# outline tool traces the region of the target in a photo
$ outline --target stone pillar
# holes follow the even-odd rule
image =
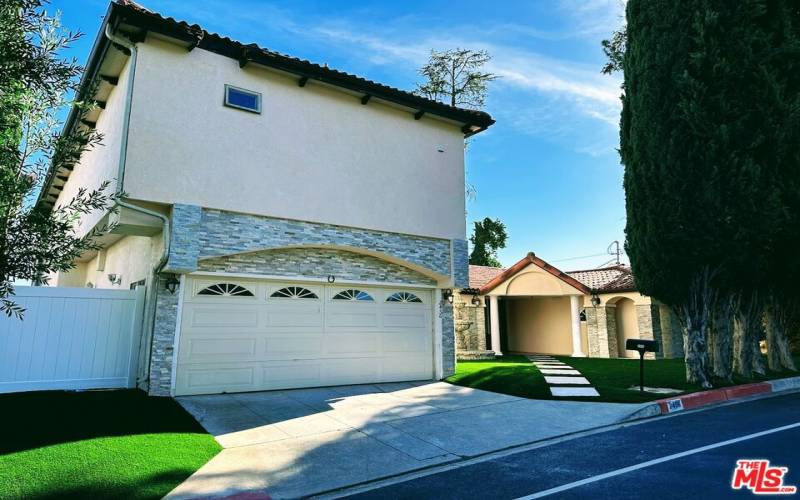
[[[485,301],[479,295],[477,305],[472,302],[477,296],[469,294],[458,293],[454,294],[454,316],[456,355],[458,360],[493,359],[495,354],[487,348],[485,317]]]
[[[154,282],[156,298],[155,303],[155,320],[153,329],[150,355],[149,394],[155,396],[170,396],[172,387],[173,357],[179,300],[185,280],[181,279],[181,283],[177,291],[171,294],[166,288],[165,284],[170,275],[161,274]]]
[[[440,302],[440,310],[439,315],[441,320],[442,330],[442,372],[443,378],[449,377],[455,373],[456,356],[455,355],[455,337],[454,324],[453,305],[444,300]]]
[[[571,325],[572,331],[572,344],[573,350],[572,357],[585,357],[585,355],[582,351],[581,340],[580,317],[580,296],[572,295],[570,297]]]
[[[659,359],[664,358],[665,350],[663,343],[663,339],[659,314],[659,307],[655,304],[636,305],[637,322],[639,333],[641,339],[655,340],[658,344],[660,350],[656,353],[646,353],[645,359]]]
[[[684,358],[683,339],[683,332],[678,320],[671,308],[663,304],[658,304],[659,312],[660,326],[662,334],[664,358]]]
[[[616,309],[613,305],[602,305],[594,307],[588,307],[585,309],[587,317],[587,329],[590,357],[612,358],[618,356],[616,317],[615,315]]]
[[[490,303],[490,328],[491,344],[490,348],[494,351],[495,355],[500,356],[502,355],[500,343],[500,328],[499,324],[500,318],[499,319],[500,314],[499,310],[498,297],[494,295],[489,295]]]

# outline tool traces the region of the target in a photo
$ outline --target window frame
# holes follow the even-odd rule
[[[262,93],[246,89],[225,83],[224,88],[224,100],[223,102],[224,106],[232,108],[246,111],[257,114],[261,114],[262,110]],[[239,105],[230,102],[229,97],[229,91],[231,89],[242,93],[251,95],[256,97],[257,109],[254,109]]]

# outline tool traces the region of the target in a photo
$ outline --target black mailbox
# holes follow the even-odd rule
[[[626,350],[633,350],[638,351],[641,355],[647,352],[658,352],[659,348],[658,346],[658,342],[654,340],[638,339],[627,339],[626,342]]]
[[[640,356],[640,392],[643,392],[644,382],[644,354],[647,352],[658,352],[658,342],[654,340],[638,339],[626,339],[626,350],[634,350],[638,352]]]

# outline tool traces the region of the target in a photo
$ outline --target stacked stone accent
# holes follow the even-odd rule
[[[341,250],[309,248],[294,248],[262,251],[200,260],[198,264],[198,270],[222,272],[264,274],[283,276],[297,276],[324,279],[331,275],[338,279],[361,281],[380,281],[394,283],[436,285],[434,280],[411,269],[370,256]]]
[[[195,236],[200,241],[198,258],[212,257],[267,249],[297,246],[331,245],[367,249],[385,254],[434,271],[444,276],[450,276],[450,240],[429,238],[333,225],[264,217],[207,209],[203,213],[199,229]]]
[[[655,340],[659,346],[659,351],[656,353],[645,353],[645,359],[659,359],[664,358],[664,349],[660,318],[659,313],[659,306],[655,304],[636,305],[636,312],[639,334],[640,339]]]
[[[467,240],[453,239],[453,246],[454,278],[455,287],[460,288],[464,288],[469,286],[469,258]]]
[[[684,358],[683,334],[677,317],[669,306],[661,304],[659,307],[659,315],[662,333],[663,349],[665,358]]]
[[[166,269],[176,273],[184,273],[196,270],[197,264],[197,258],[200,250],[199,241],[197,237],[200,226],[202,214],[202,209],[194,205],[175,204],[173,208],[170,229],[170,252]]]
[[[169,396],[171,388],[172,365],[179,298],[179,290],[172,294],[166,290],[165,284],[170,275],[160,275],[156,281],[154,289],[156,294],[155,321],[153,332],[149,381],[149,394],[159,396]]]
[[[589,349],[588,357],[599,357],[606,358],[618,356],[617,332],[616,323],[615,306],[602,305],[597,307],[588,307],[585,309],[587,320],[587,329]]]
[[[454,323],[453,306],[446,301],[441,301],[439,308],[439,316],[441,320],[442,330],[442,359],[443,377],[449,377],[455,373],[456,357],[454,337],[453,333],[454,329]]]
[[[473,295],[457,293],[454,296],[455,326],[455,335],[456,355],[458,360],[494,359],[494,351],[487,350],[486,339],[485,312],[485,305],[482,300],[479,306],[472,305]]]

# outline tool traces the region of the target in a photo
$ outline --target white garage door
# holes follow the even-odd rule
[[[203,277],[187,278],[182,311],[176,379],[176,394],[203,394],[365,383],[431,379],[433,375],[432,293],[428,290],[361,286],[238,280]]]

